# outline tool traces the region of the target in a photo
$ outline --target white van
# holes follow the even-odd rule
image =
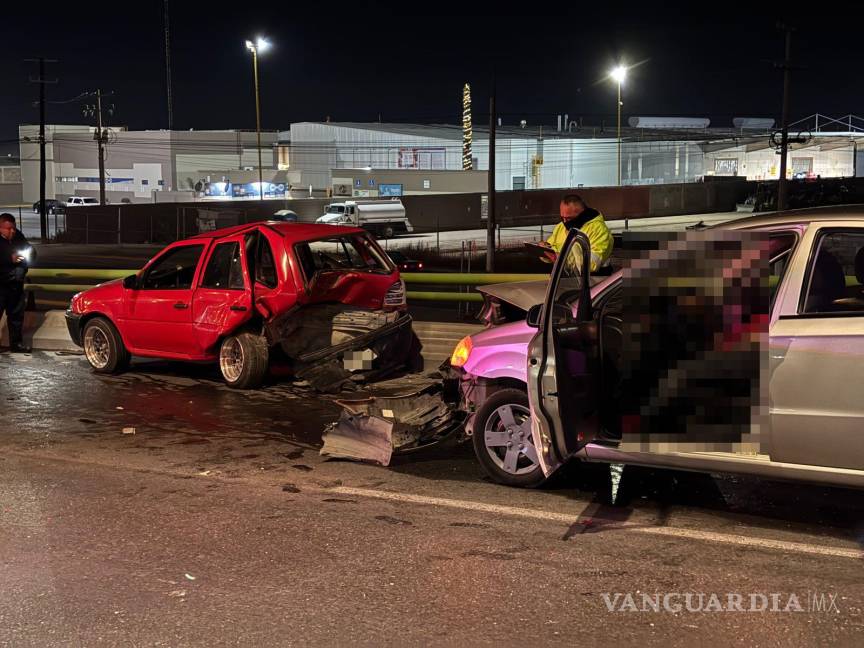
[[[365,229],[380,237],[388,238],[397,233],[410,233],[415,230],[406,217],[406,211],[400,200],[384,201],[373,201],[348,201],[329,204],[322,216],[317,219],[317,223],[337,225],[349,225]]]

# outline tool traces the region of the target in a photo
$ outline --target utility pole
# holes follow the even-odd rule
[[[172,85],[170,45],[169,14],[169,0],[164,0],[163,9],[164,29],[165,51],[166,79],[167,113],[167,122],[169,131],[173,130],[173,108]]]
[[[46,206],[46,146],[45,129],[46,113],[45,84],[57,84],[57,79],[49,80],[45,78],[45,63],[57,63],[57,60],[41,57],[37,59],[25,59],[26,62],[37,62],[39,66],[38,78],[30,78],[30,82],[39,84],[39,105],[40,117],[39,134],[40,168],[39,208],[40,224],[40,236],[42,244],[48,242],[48,222]]]
[[[100,205],[106,205],[105,186],[105,163],[104,146],[107,133],[103,130],[102,115],[102,95],[101,90],[97,89],[95,94],[97,102],[96,105],[97,131],[94,135],[98,145],[99,190],[100,196]]]
[[[102,98],[113,95],[113,91],[106,94],[102,93],[101,89],[97,89],[95,92],[85,93],[81,96],[95,96],[97,102],[92,105],[85,105],[83,113],[87,116],[94,117],[96,121],[96,128],[93,139],[97,142],[100,195],[100,204],[106,204],[105,187],[106,182],[105,175],[105,145],[108,139],[108,130],[103,127],[102,104]],[[109,114],[113,114],[113,104],[109,109]]]
[[[495,157],[496,125],[497,119],[495,102],[496,96],[496,80],[493,72],[492,91],[490,97],[489,155],[488,174],[487,225],[487,239],[486,272],[494,272],[495,238],[495,184]]]
[[[789,141],[788,124],[789,116],[791,73],[792,69],[791,58],[791,46],[793,27],[779,23],[778,27],[785,32],[785,57],[782,65],[778,65],[784,72],[784,81],[782,115],[781,122],[780,171],[778,180],[777,209],[781,211],[788,208],[787,158]]]

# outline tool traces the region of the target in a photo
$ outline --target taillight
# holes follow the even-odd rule
[[[423,267],[423,263],[421,262],[419,263],[418,264],[418,269],[422,269]]]
[[[399,281],[393,283],[385,295],[383,305],[389,307],[398,307],[406,305],[405,285],[404,281],[400,279]]]
[[[450,362],[451,366],[458,367],[464,366],[468,359],[473,348],[473,343],[470,336],[466,336],[457,344],[451,356]]]

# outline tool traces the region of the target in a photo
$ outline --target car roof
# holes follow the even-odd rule
[[[715,226],[721,229],[744,229],[788,225],[797,225],[815,222],[846,220],[860,220],[864,225],[864,204],[845,205],[788,210],[781,212],[768,212],[731,221]]]
[[[265,226],[271,230],[276,232],[293,242],[318,239],[349,234],[364,233],[365,231],[360,228],[308,223],[289,223],[278,221],[263,221],[228,227],[199,234],[189,238],[197,240],[222,238],[249,231],[256,228]]]

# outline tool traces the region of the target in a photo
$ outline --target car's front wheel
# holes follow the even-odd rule
[[[531,432],[531,416],[527,392],[513,388],[508,388],[493,393],[478,409],[473,428],[473,443],[476,456],[484,469],[494,481],[501,484],[520,487],[533,487],[542,483],[545,479],[539,463]]]
[[[107,374],[115,373],[124,369],[129,365],[130,355],[124,344],[118,331],[110,321],[102,317],[95,317],[86,323],[82,334],[84,353],[86,358],[95,372]]]
[[[268,371],[269,353],[266,341],[262,336],[247,332],[242,332],[224,339],[220,348],[219,361],[220,370],[228,386],[239,389],[253,389],[259,387],[263,382]]]

